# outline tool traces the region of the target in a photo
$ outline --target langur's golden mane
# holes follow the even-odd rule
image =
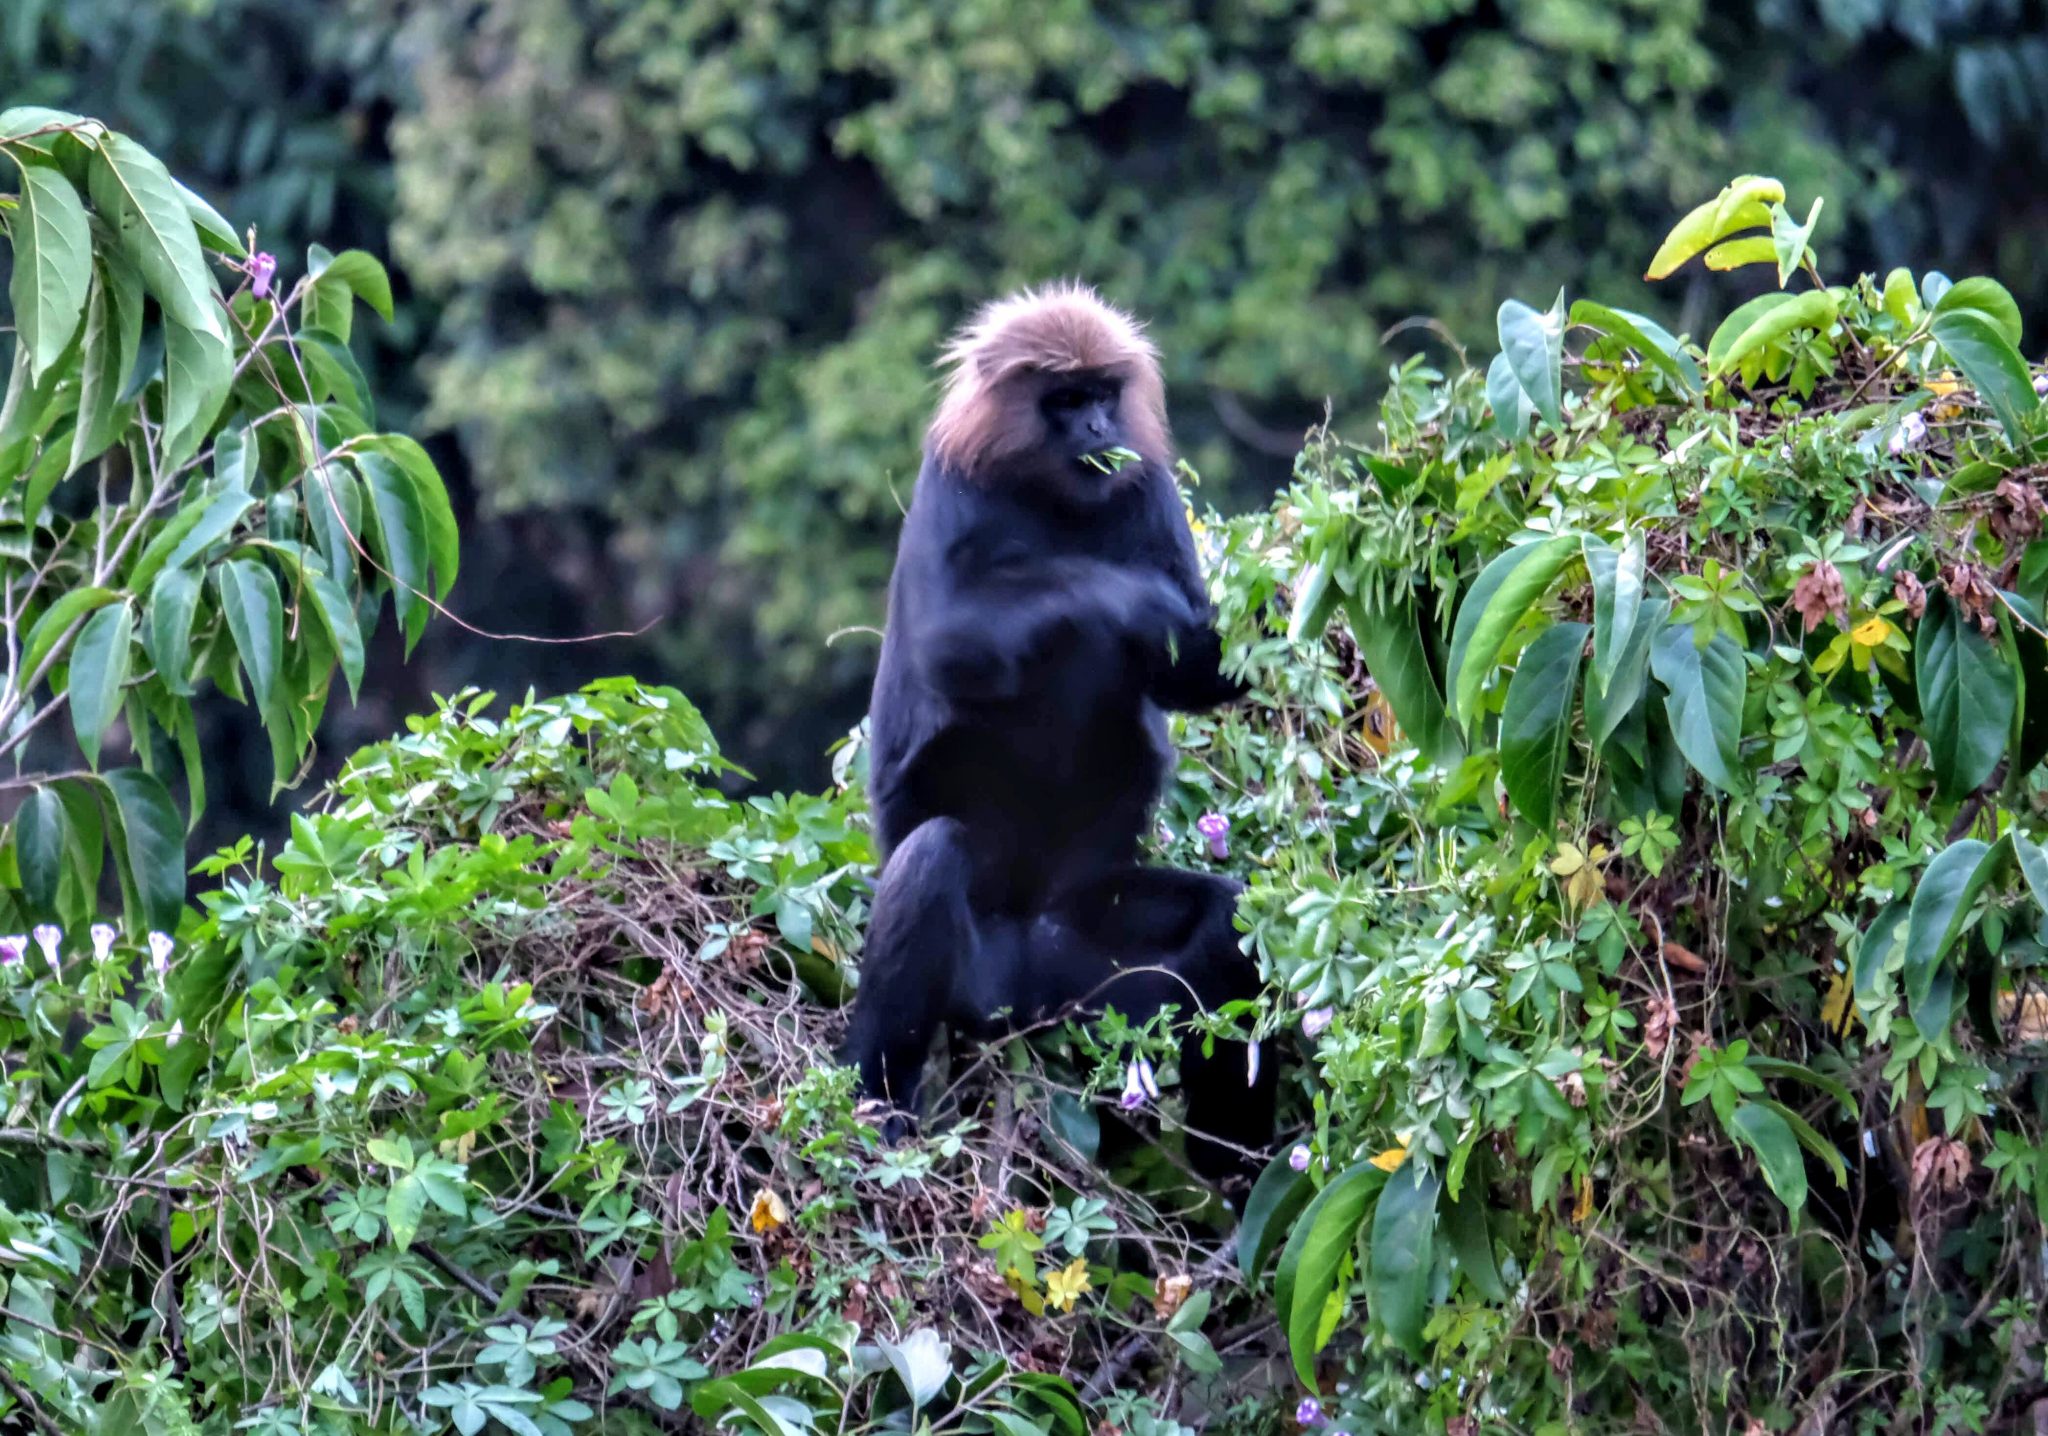
[[[941,360],[947,371],[943,396],[926,438],[929,449],[944,465],[970,477],[1027,454],[1041,437],[1030,379],[1033,375],[1108,371],[1123,382],[1121,412],[1130,446],[1150,462],[1166,463],[1169,447],[1158,352],[1136,319],[1079,282],[1062,282],[1022,291],[985,307],[949,341]]]

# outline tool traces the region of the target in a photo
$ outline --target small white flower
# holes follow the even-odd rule
[[[63,934],[61,928],[53,924],[40,924],[32,929],[31,935],[52,968],[58,967],[61,962],[61,945]]]
[[[93,947],[95,964],[104,964],[110,957],[114,943],[118,935],[115,928],[106,923],[94,923],[88,931]]]
[[[167,973],[174,946],[173,938],[160,931],[151,931],[147,939],[153,969],[160,978]]]
[[[1305,1172],[1311,1163],[1312,1155],[1310,1148],[1305,1144],[1296,1144],[1291,1150],[1289,1156],[1289,1165],[1295,1172]]]
[[[2048,397],[2048,373],[2044,373],[2034,376],[2032,386],[2037,395]]]
[[[27,936],[18,934],[0,936],[0,965],[11,966],[21,963],[25,956],[29,940]]]
[[[1302,1029],[1304,1036],[1313,1039],[1317,1038],[1332,1025],[1334,1017],[1334,1007],[1325,1006],[1309,1010],[1303,1015]]]
[[[1144,1105],[1147,1100],[1157,1100],[1160,1094],[1152,1067],[1147,1059],[1140,1057],[1133,1060],[1127,1067],[1126,1084],[1120,1099],[1120,1105],[1123,1110],[1132,1111]]]
[[[1794,458],[1794,451],[1792,446],[1788,443],[1782,443],[1780,450],[1780,455],[1783,460],[1788,463],[1792,462]]]
[[[166,1048],[174,1048],[179,1045],[184,1034],[181,1020],[175,1020],[166,1037]]]
[[[1887,447],[1891,454],[1898,455],[1925,438],[1927,427],[1924,419],[1917,413],[1909,413],[1900,422],[1889,438]]]
[[[1247,1045],[1247,1087],[1256,1086],[1260,1072],[1261,1060],[1260,1043],[1255,1040]]]
[[[1865,1129],[1862,1133],[1862,1143],[1866,1156],[1873,1159],[1877,1157],[1878,1153],[1877,1145],[1874,1134],[1871,1130]]]

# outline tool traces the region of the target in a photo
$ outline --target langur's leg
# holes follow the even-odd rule
[[[978,962],[978,941],[970,900],[973,863],[965,827],[951,818],[934,818],[918,826],[888,858],[877,892],[852,1016],[841,1059],[859,1069],[862,1095],[886,1100],[905,1113],[915,1114],[919,1081],[933,1038],[948,1015],[956,973],[972,970]],[[889,1136],[900,1135],[906,1124],[899,1119],[888,1124]]]

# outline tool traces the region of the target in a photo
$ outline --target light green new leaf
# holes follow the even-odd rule
[[[1652,671],[1667,691],[1666,712],[1674,739],[1688,762],[1717,788],[1726,793],[1738,792],[1739,738],[1746,691],[1746,666],[1741,649],[1724,633],[1716,631],[1707,646],[1701,650],[1688,623],[1667,626],[1654,642],[1651,658]]]
[[[1369,1255],[1368,1288],[1371,1313],[1396,1344],[1413,1355],[1419,1345],[1428,1307],[1429,1284],[1433,1266],[1439,1177],[1413,1157],[1391,1175],[1375,1209]]]
[[[1452,719],[1469,727],[1476,718],[1480,689],[1497,663],[1506,640],[1534,602],[1548,589],[1581,545],[1577,535],[1566,534],[1524,544],[1497,556],[1481,571],[1462,600],[1454,623],[1452,644],[1447,669],[1451,687],[1449,708]]]
[[[224,342],[226,333],[215,297],[216,291],[191,214],[175,182],[156,158],[124,135],[107,132],[91,156],[88,188],[100,215],[113,225],[123,251],[134,261],[148,287],[169,317]]]
[[[121,705],[122,688],[129,677],[132,635],[132,611],[124,601],[101,608],[86,622],[71,652],[68,690],[74,734],[90,766],[97,767],[102,734]]]
[[[1750,236],[1728,240],[1716,245],[1705,254],[1703,262],[1708,269],[1723,272],[1757,263],[1769,263],[1776,259],[1777,251],[1773,239],[1767,236]]]
[[[222,565],[217,573],[222,611],[249,680],[252,695],[260,707],[267,705],[275,692],[283,660],[283,610],[276,580],[267,566],[257,560],[237,559]]]
[[[1803,224],[1795,224],[1781,203],[1771,206],[1772,226],[1772,242],[1778,269],[1778,282],[1782,289],[1804,261],[1811,248],[1811,237],[1824,204],[1823,198],[1816,197]]]
[[[1988,779],[2005,752],[2018,700],[2018,677],[2001,652],[1953,602],[1945,591],[1933,592],[1915,638],[1915,679],[1931,766],[1941,791],[1955,797],[1974,791]]]
[[[1276,1304],[1287,1338],[1295,1371],[1305,1386],[1314,1390],[1313,1359],[1318,1350],[1322,1313],[1335,1289],[1340,1270],[1357,1239],[1371,1194],[1378,1188],[1383,1174],[1369,1162],[1360,1162],[1338,1175],[1311,1201],[1289,1236],[1276,1273]]]
[[[1800,1155],[1798,1142],[1790,1127],[1779,1113],[1759,1103],[1743,1102],[1736,1107],[1727,1124],[1729,1134],[1756,1152],[1766,1182],[1790,1212],[1798,1213],[1806,1200],[1808,1188],[1803,1159]]]
[[[2025,361],[1994,320],[1981,310],[1965,308],[1943,313],[1939,304],[1930,328],[1934,338],[1951,357],[1996,416],[2012,444],[2026,454],[2032,451],[2026,420],[2041,407],[2041,397],[2035,393]]]
[[[176,930],[186,894],[186,866],[184,860],[184,824],[162,782],[141,768],[126,768],[106,776],[122,826],[127,863],[140,903],[144,929],[169,933]]]
[[[77,333],[84,313],[92,270],[91,237],[86,211],[70,181],[56,165],[25,148],[8,151],[20,171],[21,187],[18,206],[9,227],[15,258],[9,292],[18,339],[27,349],[31,375],[39,380],[62,355]]]
[[[1754,352],[1800,328],[1826,330],[1838,315],[1835,296],[1826,290],[1812,290],[1796,295],[1779,292],[1768,293],[1739,306],[1717,329],[1708,344],[1709,374],[1715,377],[1727,373]]]
[[[1953,983],[1937,981],[1941,965],[1959,939],[1977,896],[2006,873],[2014,851],[2009,834],[1990,845],[1976,839],[1961,839],[1936,856],[1926,867],[1912,895],[1905,938],[1903,981],[1910,1014],[1923,1035],[1933,1039],[1945,1031],[1952,1015]]]
[[[1562,427],[1562,343],[1564,328],[1564,297],[1561,291],[1549,311],[1538,311],[1514,299],[1502,302],[1497,315],[1498,337],[1510,370],[1538,412],[1555,427]]]
[[[1771,222],[1767,204],[1784,201],[1785,193],[1781,183],[1768,177],[1742,176],[1731,182],[1715,197],[1691,211],[1672,228],[1652,259],[1644,278],[1654,281],[1668,276],[1692,257],[1735,232]]]
[[[1515,806],[1533,825],[1547,832],[1554,818],[1555,799],[1568,755],[1572,709],[1587,632],[1587,624],[1560,623],[1539,634],[1525,649],[1511,679],[1503,711],[1499,742],[1501,780]]]

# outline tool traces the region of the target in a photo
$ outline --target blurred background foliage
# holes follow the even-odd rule
[[[1652,297],[1634,270],[1682,206],[1745,169],[1845,201],[1820,260],[1827,273],[1906,262],[2002,276],[2039,334],[2048,318],[2048,5],[2038,0],[1475,0],[1043,0],[465,0],[12,0],[0,20],[0,95],[91,112],[135,134],[230,213],[254,217],[291,278],[312,235],[390,256],[400,317],[357,343],[398,423],[436,434],[469,549],[454,609],[480,630],[570,635],[650,625],[643,640],[542,646],[489,642],[438,624],[411,666],[372,662],[385,681],[328,735],[337,757],[463,683],[558,692],[596,673],[627,670],[687,687],[743,764],[776,783],[821,784],[827,743],[863,712],[899,500],[908,499],[936,344],[975,303],[1018,283],[1077,273],[1150,318],[1166,353],[1177,437],[1223,507],[1251,505],[1286,475],[1303,431],[1326,407],[1363,424],[1393,362],[1456,342],[1488,348],[1501,294],[1543,304],[1565,282],[1687,327],[1727,306],[1710,277]],[[223,832],[261,824],[267,771],[256,743],[248,776],[221,785]]]

